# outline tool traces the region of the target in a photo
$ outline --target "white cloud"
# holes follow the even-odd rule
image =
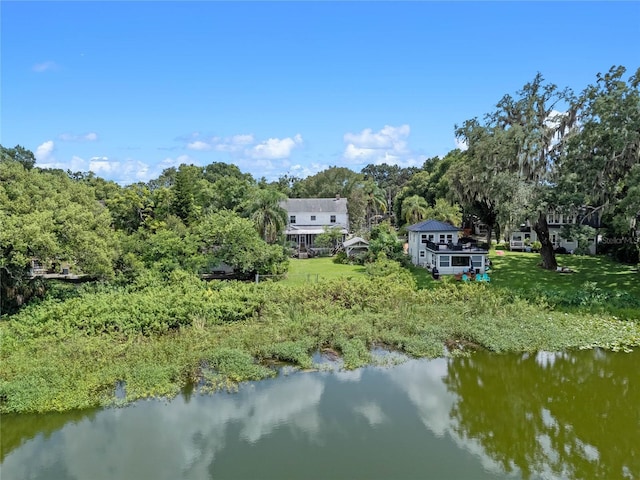
[[[254,136],[251,134],[238,134],[240,135],[235,135],[231,137],[231,143],[235,144],[236,145],[248,145],[254,143]]]
[[[36,148],[35,156],[38,162],[45,163],[52,160],[52,154],[55,146],[53,140],[48,140],[43,143]]]
[[[279,174],[290,169],[289,159],[294,150],[302,146],[304,142],[301,134],[283,138],[274,137],[261,141],[255,138],[254,134],[237,134],[225,137],[201,135],[198,131],[178,138],[188,150],[202,152],[212,151],[226,153],[231,157],[233,164],[237,165],[241,170],[270,179],[276,179]],[[304,172],[296,172],[297,175],[303,174],[305,176],[317,172],[306,168]],[[193,163],[193,160],[189,159],[179,163]]]
[[[386,125],[380,130],[376,132],[369,128],[365,129],[359,133],[346,133],[343,141],[347,144],[342,157],[348,162],[354,164],[374,163],[378,164],[382,163],[397,164],[406,163],[410,152],[407,146],[407,139],[410,133],[410,126],[406,124],[397,127]]]
[[[197,161],[192,158],[188,155],[181,155],[174,158],[168,157],[154,165],[131,159],[121,163],[118,170],[113,170],[108,177],[120,184],[128,184],[141,181],[146,182],[152,179],[158,178],[165,169],[173,167],[177,167],[182,164],[197,164]]]
[[[60,160],[53,157],[54,141],[46,141],[36,149],[37,166],[41,168],[69,170],[73,172],[85,172],[92,171],[97,175],[108,180],[112,180],[121,185],[125,185],[137,182],[146,182],[159,176],[165,168],[176,167],[182,164],[197,164],[197,162],[188,155],[181,155],[175,158],[168,158],[153,164],[130,158],[118,159],[112,159],[106,156],[94,156],[86,160],[74,154],[70,160]]]
[[[187,149],[199,151],[204,151],[211,150],[213,147],[209,144],[205,142],[198,140],[187,144]]]
[[[250,134],[240,134],[225,138],[214,137],[213,141],[215,145],[215,150],[222,152],[234,153],[237,154],[243,152],[245,148],[255,143],[254,135]]]
[[[252,149],[247,152],[250,157],[258,159],[282,159],[290,157],[292,150],[296,147],[301,145],[303,141],[301,135],[297,134],[292,138],[288,137],[283,139],[271,138],[256,145]]]
[[[73,172],[84,172],[88,170],[88,162],[80,157],[73,155],[70,161],[59,161],[52,157],[48,158],[48,160],[44,162],[38,161],[37,165],[41,168],[46,169],[56,169],[69,170]]]
[[[108,157],[92,157],[89,162],[89,170],[99,175],[102,174],[110,174],[118,171],[120,167],[120,162],[116,161],[109,161]]]
[[[32,70],[37,73],[42,73],[47,71],[56,70],[58,69],[58,65],[55,62],[51,61],[47,61],[33,65]]]
[[[85,134],[77,134],[65,133],[61,134],[58,138],[63,141],[74,142],[87,142],[98,141],[98,134],[94,132],[90,132]]]
[[[406,124],[398,127],[386,125],[383,129],[373,134],[372,129],[366,129],[358,134],[348,133],[344,135],[344,140],[358,148],[377,149],[392,149],[396,150],[406,147],[405,139],[410,135],[410,126]]]
[[[569,114],[566,112],[561,112],[556,110],[552,110],[549,114],[544,122],[545,126],[552,128],[558,128],[561,124],[562,120]]]
[[[186,146],[187,149],[197,151],[207,151],[214,150],[220,152],[225,152],[231,154],[237,158],[244,158],[256,160],[276,160],[287,159],[291,154],[293,150],[303,144],[302,136],[298,134],[293,137],[279,138],[270,138],[261,142],[257,142],[253,134],[238,134],[228,137],[221,137],[215,136],[207,138],[202,138],[199,133],[194,133],[187,139],[182,139],[188,142]],[[258,165],[270,168],[273,166],[267,163]]]
[[[235,153],[240,153],[249,145],[255,143],[254,136],[251,134],[239,134],[224,138],[215,136],[213,137],[202,139],[199,138],[199,133],[195,133],[191,135],[192,141],[187,144],[187,149],[197,151],[207,151],[214,150],[222,152]]]
[[[462,151],[466,151],[468,148],[468,143],[464,140],[460,139],[456,137],[457,138],[454,138],[455,147],[458,149]]]
[[[89,159],[89,170],[103,177],[123,185],[141,181],[145,182],[153,178],[158,176],[161,170],[156,171],[157,168],[151,168],[149,164],[134,159],[116,160],[111,160],[107,157],[103,156],[96,156]]]
[[[319,172],[327,169],[331,166],[328,164],[323,164],[313,162],[309,165],[305,166],[298,164],[290,166],[288,174],[301,178],[305,178],[314,175]]]
[[[168,157],[163,160],[157,164],[155,168],[158,172],[158,175],[165,169],[172,167],[177,167],[182,164],[194,164],[197,162],[188,155],[180,155],[175,158]]]
[[[360,160],[365,161],[370,158],[374,156],[378,153],[376,149],[366,148],[359,148],[352,144],[348,144],[346,148],[344,153],[344,157],[350,160]]]

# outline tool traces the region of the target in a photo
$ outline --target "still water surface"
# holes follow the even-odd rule
[[[246,384],[236,393],[199,394],[186,392],[171,401],[142,401],[128,407],[66,414],[3,416],[1,480],[48,479],[288,479],[292,478],[353,479],[469,479],[528,478],[640,479],[640,354],[606,353],[598,350],[555,354],[495,355],[481,352],[467,358],[412,360],[394,367],[371,367],[349,372],[290,373],[271,380]]]

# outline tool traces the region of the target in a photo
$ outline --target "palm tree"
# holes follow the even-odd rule
[[[448,223],[454,226],[460,225],[462,221],[462,214],[460,206],[456,203],[452,205],[446,199],[438,198],[435,203],[435,206],[428,209],[427,216],[431,218],[439,221]]]
[[[371,221],[373,216],[387,211],[386,191],[373,182],[368,182],[365,186],[365,191],[367,195],[366,213],[367,217],[367,225],[371,228]]]
[[[278,236],[284,229],[287,223],[287,213],[279,204],[279,202],[286,199],[285,195],[274,189],[269,188],[257,190],[249,201],[248,211],[261,237],[268,243],[273,243],[277,240]]]
[[[411,224],[416,223],[424,219],[429,210],[429,206],[425,199],[418,195],[413,195],[403,200],[401,209],[402,213],[402,217],[406,223]]]

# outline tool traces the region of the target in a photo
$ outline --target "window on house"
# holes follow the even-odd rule
[[[449,267],[450,265],[450,256],[440,256],[439,263],[441,268],[442,267]]]
[[[435,238],[433,234],[429,234],[428,236],[428,240],[432,242],[434,242]]]
[[[551,224],[560,224],[562,219],[562,215],[559,212],[555,211],[547,215],[547,222]]]
[[[422,249],[419,253],[420,258],[424,258],[425,257],[425,253],[427,253],[423,250]]]
[[[331,215],[330,218],[330,223],[336,223],[336,217],[335,215]]]
[[[425,234],[421,234],[421,243],[426,243],[427,239],[427,235]]]
[[[311,215],[311,221],[316,221],[316,217],[315,215]]]
[[[291,224],[295,224],[296,222],[296,217],[295,215],[291,215],[289,220]]]
[[[477,268],[482,267],[483,265],[483,258],[485,257],[479,256],[472,256],[471,258],[473,266]]]
[[[440,234],[439,237],[439,242],[441,243],[445,243],[445,236],[444,234]]]
[[[447,243],[452,242],[453,240],[453,235],[451,234],[447,234],[446,239],[447,239]]]
[[[452,259],[452,266],[457,267],[463,267],[470,266],[470,258],[466,256],[453,256]]]

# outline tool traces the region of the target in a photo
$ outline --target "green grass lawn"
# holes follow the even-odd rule
[[[624,265],[600,256],[557,255],[558,266],[571,268],[571,274],[545,270],[540,267],[541,259],[539,254],[505,251],[500,255],[491,250],[490,256],[493,266],[489,273],[491,280],[491,288],[498,287],[510,290],[534,301],[541,297],[560,310],[598,314],[607,314],[626,319],[640,320],[640,274],[635,266]],[[420,288],[436,288],[444,284],[457,283],[453,276],[444,274],[439,281],[433,280],[427,270],[413,266],[411,270]]]
[[[321,258],[303,259],[291,259],[288,273],[284,283],[297,284],[312,282],[316,282],[320,280],[338,278],[364,274],[365,270],[363,266],[355,265],[334,264],[332,257],[319,257]]]
[[[635,266],[624,265],[613,261],[606,257],[598,256],[558,255],[557,260],[559,266],[570,268],[574,273],[560,273],[553,271],[543,270],[539,265],[541,261],[539,254],[504,251],[504,255],[498,255],[493,250],[490,255],[493,266],[490,275],[492,284],[505,288],[526,290],[536,288],[565,291],[567,292],[580,290],[586,282],[594,282],[599,289],[623,291],[640,298],[640,277]]]
[[[490,256],[493,266],[490,272],[491,284],[509,289],[524,290],[542,289],[568,292],[581,290],[586,282],[591,282],[601,289],[626,292],[640,298],[640,277],[635,266],[624,265],[613,261],[606,257],[598,256],[557,255],[558,265],[570,268],[574,273],[562,273],[544,270],[539,267],[540,255],[536,253],[528,253],[504,251],[504,255],[497,255],[495,251],[491,251]],[[295,284],[327,279],[364,274],[364,266],[335,264],[330,257],[309,259],[291,259],[289,271],[285,282]],[[452,276],[444,275],[441,281],[434,281],[426,269],[418,267],[409,267],[420,288],[432,288],[442,284],[455,281]]]

